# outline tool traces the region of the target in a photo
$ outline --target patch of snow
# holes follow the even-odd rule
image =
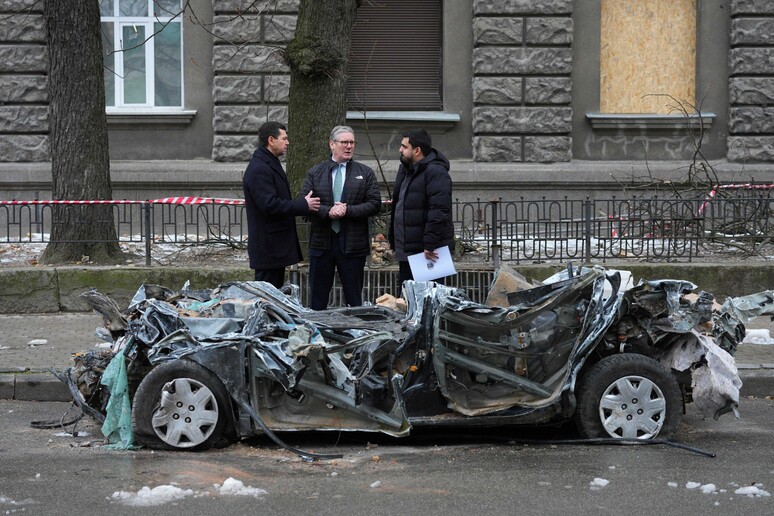
[[[604,487],[608,485],[610,481],[602,478],[596,477],[588,484],[591,486],[600,487]]]
[[[157,506],[169,502],[179,500],[194,494],[193,490],[189,489],[184,490],[175,486],[167,485],[161,485],[151,489],[147,485],[135,493],[120,491],[114,492],[111,498],[126,505],[135,506]]]
[[[0,495],[0,504],[7,505],[18,506],[36,503],[30,499],[26,499],[22,501],[17,501],[7,497]],[[15,508],[12,512],[16,512]],[[10,513],[6,511],[6,514]]]
[[[28,346],[32,347],[40,345],[44,345],[48,343],[48,339],[34,339],[28,342]]]
[[[744,340],[741,343],[746,344],[774,345],[774,339],[771,337],[769,329],[747,329]]]
[[[378,481],[378,480],[370,484],[370,487],[373,488],[377,488],[381,486],[381,481]]]
[[[701,485],[700,488],[701,492],[705,494],[710,494],[715,493],[717,492],[716,488],[716,484],[709,483],[707,484]]]
[[[0,503],[6,504],[10,504],[12,505],[16,503],[15,501],[11,499],[4,496],[0,495]]]
[[[678,484],[675,482],[668,482],[668,486],[673,488],[678,487]]]
[[[71,433],[69,432],[59,432],[54,434],[55,437],[89,437],[91,434],[88,432],[82,431],[78,431],[75,436]]]
[[[265,490],[249,486],[245,486],[243,482],[230,477],[224,481],[222,485],[214,484],[215,489],[222,495],[230,495],[249,496],[260,497],[269,493]]]
[[[690,481],[686,483],[685,487],[688,489],[693,489],[697,488],[701,486],[701,483],[697,482]]]
[[[762,489],[757,486],[748,486],[739,488],[734,491],[735,494],[744,495],[751,497],[765,497],[772,496],[768,492]]]

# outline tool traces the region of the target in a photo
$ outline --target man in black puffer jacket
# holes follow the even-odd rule
[[[326,309],[335,274],[337,270],[347,306],[362,306],[362,293],[364,278],[364,266],[371,249],[369,233],[369,217],[377,214],[381,207],[381,197],[374,170],[354,160],[355,138],[352,128],[345,126],[336,126],[331,133],[329,143],[331,158],[310,168],[301,189],[301,195],[313,195],[320,198],[319,211],[309,215],[311,222],[309,245],[310,267],[309,271],[310,295],[310,307],[315,310]]]
[[[430,135],[425,130],[411,130],[404,133],[400,147],[401,163],[393,190],[392,213],[388,237],[399,264],[399,277],[401,282],[413,278],[408,261],[408,255],[424,252],[426,258],[435,261],[438,257],[436,249],[447,245],[453,250],[454,234],[452,218],[452,184],[449,172],[449,161],[438,151],[432,148]]]

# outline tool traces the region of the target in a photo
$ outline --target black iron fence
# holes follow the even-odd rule
[[[774,238],[774,202],[772,185],[755,186],[743,185],[747,188],[729,189],[694,199],[638,197],[599,199],[531,199],[454,202],[453,213],[459,259],[496,267],[501,260],[511,262],[604,262],[608,260],[635,259],[657,261],[689,261],[725,250],[753,255]],[[244,205],[207,200],[195,203],[116,201],[110,205],[119,243],[143,244],[146,264],[151,267],[155,250],[161,245],[181,245],[192,246],[223,245],[242,248],[246,246],[247,228]],[[75,210],[67,220],[81,221],[86,227],[75,234],[88,235],[88,225],[95,224],[87,212],[105,204],[51,204],[46,201],[0,202],[0,244],[23,243],[48,243],[57,219],[57,210]],[[372,234],[386,232],[388,215],[386,211],[372,220]],[[299,225],[302,229],[306,223],[299,218]]]

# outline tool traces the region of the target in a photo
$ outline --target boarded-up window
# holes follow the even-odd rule
[[[667,114],[674,112],[678,102],[685,104],[689,112],[695,104],[696,58],[696,0],[601,0],[600,111],[604,113],[644,113]]]
[[[348,108],[354,110],[442,110],[441,84],[441,30],[442,16],[440,0],[375,0],[371,2],[363,2],[359,9],[352,37],[347,88]]]

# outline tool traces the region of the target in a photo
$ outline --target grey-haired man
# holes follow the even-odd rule
[[[311,289],[310,308],[320,310],[326,309],[336,270],[339,276],[346,304],[350,306],[361,306],[365,260],[370,252],[369,224],[368,219],[379,212],[381,204],[379,187],[374,171],[366,165],[352,160],[356,143],[353,128],[346,126],[335,126],[331,132],[329,142],[331,158],[314,166],[309,171],[301,189],[301,195],[313,195],[321,200],[318,212],[309,214],[311,229],[309,240],[310,274],[309,280]]]

